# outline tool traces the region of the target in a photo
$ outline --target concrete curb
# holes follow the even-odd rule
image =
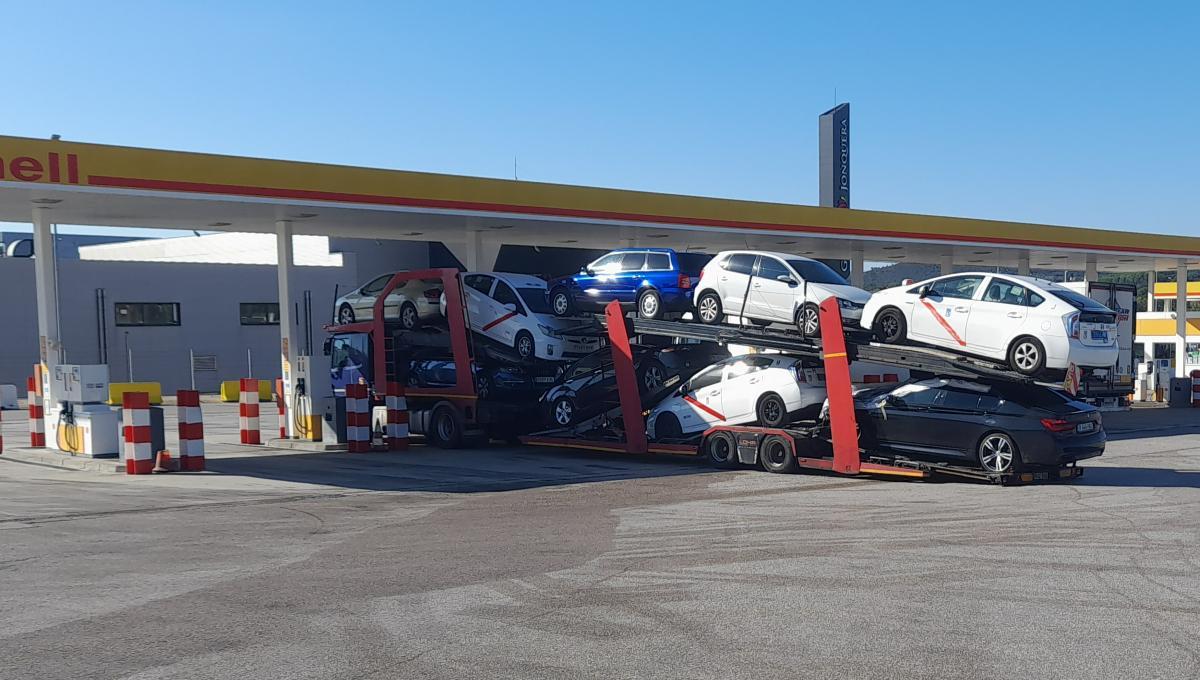
[[[112,473],[125,473],[123,462],[118,458],[93,458],[82,456],[73,456],[49,449],[15,448],[6,448],[0,458],[21,462],[80,471],[90,471]]]

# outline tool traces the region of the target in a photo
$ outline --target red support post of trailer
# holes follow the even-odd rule
[[[820,304],[819,310],[822,333],[822,353],[826,375],[826,384],[833,449],[833,470],[845,474],[858,474],[861,468],[856,417],[854,408],[853,391],[849,368],[849,359],[842,320],[837,299],[830,296]]]
[[[614,300],[606,305],[605,312],[624,427],[625,450],[629,453],[643,454],[647,453],[648,447],[641,407],[641,399],[635,375],[630,339],[630,328],[625,313],[618,302]]]

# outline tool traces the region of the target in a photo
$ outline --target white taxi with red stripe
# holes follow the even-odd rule
[[[1033,377],[1048,369],[1062,370],[1073,364],[1080,367],[1105,368],[1113,366],[1117,361],[1116,313],[1090,298],[1056,283],[1030,277],[965,271],[884,290],[873,294],[863,310],[861,326],[872,330],[880,342],[896,344],[912,341],[1006,362],[1014,370]]]
[[[647,434],[653,439],[665,441],[704,431],[714,425],[757,424],[774,427],[782,426],[807,413],[817,414],[826,397],[824,368],[816,361],[779,354],[749,354],[730,358],[701,370],[652,410],[647,418]]]
[[[555,317],[549,307],[547,300],[547,282],[531,275],[496,272],[470,272],[461,275],[468,319],[472,330],[490,340],[512,349],[522,359],[564,360],[578,358],[598,349],[601,343],[598,338],[561,335],[560,331],[579,325],[577,321]]]

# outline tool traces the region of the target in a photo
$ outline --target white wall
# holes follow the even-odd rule
[[[166,393],[190,386],[189,351],[217,356],[218,374],[200,374],[199,390],[214,391],[218,381],[245,377],[249,348],[257,378],[273,379],[279,375],[279,326],[241,326],[239,302],[277,302],[277,280],[274,266],[83,261],[59,262],[59,283],[63,339],[67,363],[96,363],[99,358],[96,289],[104,288],[110,373],[114,382],[127,379],[126,342],[132,351],[134,380],[161,382]],[[38,357],[33,260],[0,257],[0,383],[15,383],[23,394],[25,381]],[[304,290],[312,291],[313,342],[317,353],[324,335],[321,326],[331,320],[335,284],[344,292],[359,281],[352,263],[343,267],[297,267],[291,296],[299,304]],[[179,302],[181,325],[176,327],[117,327],[114,318],[115,302]],[[297,347],[303,347],[298,330]]]

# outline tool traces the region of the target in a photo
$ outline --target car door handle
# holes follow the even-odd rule
[[[756,289],[761,288],[761,284],[757,283],[754,283],[752,287]]]
[[[725,276],[721,276],[719,280],[722,281],[727,281],[729,277]]]
[[[963,306],[959,306],[954,308],[955,311],[961,313],[968,312],[969,308]]]
[[[1006,314],[1010,318],[1019,318],[1023,316],[1020,312],[1015,311],[1011,311]]]
[[[721,390],[717,390],[710,393],[710,396],[718,396],[721,394]]]

